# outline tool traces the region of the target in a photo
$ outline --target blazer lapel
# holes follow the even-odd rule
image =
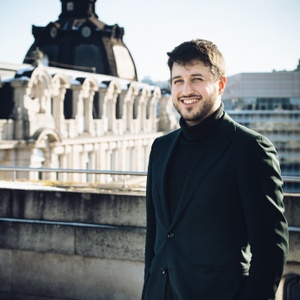
[[[231,141],[229,134],[235,129],[231,122],[225,122],[222,120],[216,129],[214,133],[209,139],[207,143],[195,165],[189,174],[184,187],[181,198],[176,211],[171,227],[177,222],[183,212],[190,201],[196,189],[201,185],[202,181],[208,172],[212,170],[213,166],[220,157],[225,150],[229,145]],[[224,119],[229,120],[225,113]]]

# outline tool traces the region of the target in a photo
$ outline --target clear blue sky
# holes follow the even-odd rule
[[[96,12],[100,20],[109,25],[117,24],[125,29],[124,41],[134,57],[140,79],[149,76],[154,80],[168,80],[168,71],[166,65],[167,58],[166,53],[183,41],[199,37],[211,40],[217,44],[225,56],[228,75],[244,72],[270,72],[274,70],[294,70],[298,64],[300,57],[300,0],[209,0],[205,1],[201,0],[98,0],[96,4]],[[31,25],[46,26],[49,22],[57,20],[61,10],[61,0],[0,0],[0,18],[1,22],[0,37],[1,42],[0,51],[0,62],[21,63],[27,51],[34,40],[31,31]]]

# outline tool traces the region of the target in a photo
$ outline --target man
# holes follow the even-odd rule
[[[288,229],[284,214],[282,184],[276,150],[267,138],[234,122],[223,109],[221,97],[226,84],[224,57],[212,42],[198,39],[181,44],[168,54],[169,60],[171,92],[174,106],[181,116],[180,121],[180,129],[155,140],[150,154],[147,184],[147,226],[145,256],[145,279],[142,300],[269,300],[275,298],[275,293],[283,272],[288,250]]]

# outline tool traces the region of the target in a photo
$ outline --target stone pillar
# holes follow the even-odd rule
[[[64,109],[64,101],[66,93],[67,88],[69,88],[70,84],[66,77],[64,78],[56,75],[53,79],[52,81],[53,95],[53,112],[55,123],[55,127],[56,131],[60,133],[62,136],[66,137],[68,136],[66,130],[65,126]]]
[[[138,92],[137,82],[132,82],[129,87],[127,91],[126,98],[125,96],[124,103],[125,108],[124,111],[125,111],[123,117],[125,118],[126,122],[125,121],[126,127],[126,131],[132,133],[133,131],[134,126],[133,123],[133,109],[136,96],[137,98]]]
[[[73,134],[70,136],[74,137],[77,137],[80,131],[80,123],[82,120],[82,102],[79,102],[83,100],[79,98],[80,94],[81,86],[78,84],[74,85],[72,85],[73,96],[72,99],[72,119],[74,119],[76,124],[75,127],[77,128],[69,128],[69,130],[74,130],[74,136]]]
[[[105,101],[107,105],[107,113],[108,127],[108,131],[112,131],[114,134],[116,130],[115,126],[116,116],[116,103],[118,95],[121,91],[121,88],[119,82],[115,81],[111,81],[108,87],[105,97]]]
[[[11,85],[14,89],[14,103],[15,103],[12,115],[11,117],[15,120],[14,129],[14,139],[17,140],[23,140],[29,137],[29,116],[28,109],[25,105],[26,90],[28,86],[28,79],[23,80],[25,79],[20,80],[16,79],[11,81]]]
[[[145,85],[142,90],[139,98],[138,105],[138,118],[139,128],[139,132],[145,132],[146,130],[147,105],[147,102],[151,94],[149,87]]]
[[[161,97],[161,93],[160,88],[156,87],[155,87],[152,92],[152,96],[149,100],[148,111],[148,117],[150,125],[149,126],[149,132],[156,132],[158,129],[157,123],[158,119],[157,117],[158,111],[158,102]]]
[[[165,95],[160,98],[159,121],[159,131],[168,132],[178,128],[178,123],[176,119],[174,114],[172,100],[170,95]]]

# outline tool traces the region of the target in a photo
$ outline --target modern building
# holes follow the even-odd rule
[[[226,109],[229,114],[234,120],[267,136],[274,144],[278,151],[283,176],[300,176],[300,71],[299,67],[294,71],[275,71],[268,73],[242,73],[229,77],[225,91],[222,98]],[[285,186],[286,191],[300,189],[299,185],[286,183]]]

